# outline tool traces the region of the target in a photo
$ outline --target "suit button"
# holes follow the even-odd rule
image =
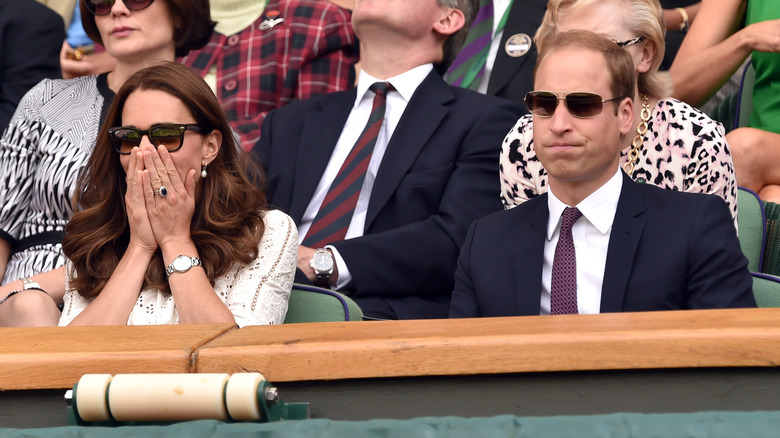
[[[237,34],[229,37],[227,41],[229,46],[234,46],[238,44],[240,40],[239,34],[238,36]]]
[[[237,85],[237,81],[231,79],[225,83],[224,88],[227,91],[232,91],[236,89]]]

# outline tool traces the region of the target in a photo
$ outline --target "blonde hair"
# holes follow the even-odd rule
[[[540,52],[542,51],[545,41],[552,35],[557,32],[557,24],[563,17],[573,15],[590,6],[609,2],[623,9],[624,25],[634,36],[645,38],[648,44],[653,44],[656,49],[655,55],[648,71],[638,74],[637,85],[639,92],[654,97],[666,97],[671,94],[672,86],[671,76],[666,72],[662,72],[658,70],[663,59],[665,51],[665,27],[663,17],[663,10],[658,0],[548,0],[546,13],[534,39]]]

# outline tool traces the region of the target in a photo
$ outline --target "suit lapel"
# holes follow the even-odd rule
[[[636,253],[646,222],[644,215],[644,204],[642,192],[638,184],[632,181],[627,175],[623,174],[623,184],[609,242],[602,291],[600,313],[617,312],[622,311],[626,288],[633,268]]]
[[[506,86],[520,68],[527,62],[535,62],[536,57],[532,55],[536,50],[535,45],[531,47],[529,51],[518,59],[511,57],[506,53],[505,44],[510,37],[519,33],[524,33],[532,39],[541,22],[546,10],[547,0],[514,0],[511,5],[509,13],[489,81],[487,94],[494,95]]]
[[[549,214],[547,206],[547,195],[543,194],[534,200],[534,209],[523,211],[523,215],[517,215],[518,221],[514,267],[515,277],[516,315],[539,315],[540,308],[544,246],[546,238],[546,228]]]
[[[456,98],[449,85],[433,70],[419,86],[410,100],[389,142],[374,183],[368,207],[365,226],[367,231],[374,220],[396,190],[402,179],[414,162],[419,153],[442,122],[449,110],[445,104]]]
[[[295,221],[300,221],[326,168],[344,126],[349,115],[356,96],[355,88],[348,91],[325,96],[320,110],[306,113],[298,148],[292,200],[290,210],[290,215]]]

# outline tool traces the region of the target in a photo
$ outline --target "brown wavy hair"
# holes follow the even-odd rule
[[[264,232],[263,213],[268,209],[265,193],[256,187],[264,186],[263,172],[240,146],[216,97],[205,81],[189,68],[175,62],[167,62],[140,70],[131,76],[119,90],[97,137],[95,148],[79,180],[73,201],[74,215],[66,227],[66,233],[62,243],[64,253],[73,264],[77,275],[73,276],[71,287],[87,298],[96,296],[102,291],[125,252],[129,242],[130,232],[125,204],[126,178],[118,153],[114,149],[107,131],[109,127],[121,125],[123,107],[129,95],[138,90],[159,90],[174,96],[185,105],[198,124],[221,131],[222,143],[217,155],[208,167],[208,177],[199,181],[191,227],[191,234],[210,282],[226,274],[235,263],[248,264],[257,257],[259,244]],[[145,274],[144,287],[170,292],[161,252],[158,248]]]
[[[155,0],[166,2],[174,22],[175,57],[181,57],[186,55],[192,50],[197,50],[203,47],[209,41],[216,23],[210,19],[210,7],[209,0]],[[102,45],[102,38],[98,29],[94,16],[86,6],[86,0],[79,0],[82,20],[82,25],[87,35],[94,41]]]

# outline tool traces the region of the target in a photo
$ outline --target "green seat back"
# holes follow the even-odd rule
[[[734,129],[748,126],[753,106],[753,96],[752,92],[755,81],[755,69],[751,61],[748,61],[741,71],[734,74],[739,74],[740,82],[738,90],[732,94],[726,97],[707,113],[711,118],[721,123],[727,133]]]
[[[755,68],[751,60],[744,68],[738,93],[736,125],[735,128],[749,126],[749,122],[753,107],[753,90],[756,74]]]
[[[335,291],[302,284],[294,284],[289,300],[288,309],[284,323],[326,322],[335,321],[345,321],[362,320],[363,315],[359,306],[351,299],[345,295]]]
[[[780,204],[769,202],[764,202],[764,206],[766,219],[766,241],[762,267],[760,272],[770,274],[776,276],[780,276]]]
[[[761,272],[762,257],[765,243],[765,218],[762,202],[755,193],[743,188],[739,188],[737,200],[738,204],[738,223],[739,239],[742,250],[748,260],[748,267],[751,272]]]
[[[753,291],[758,307],[780,307],[780,278],[767,275],[753,273]]]

